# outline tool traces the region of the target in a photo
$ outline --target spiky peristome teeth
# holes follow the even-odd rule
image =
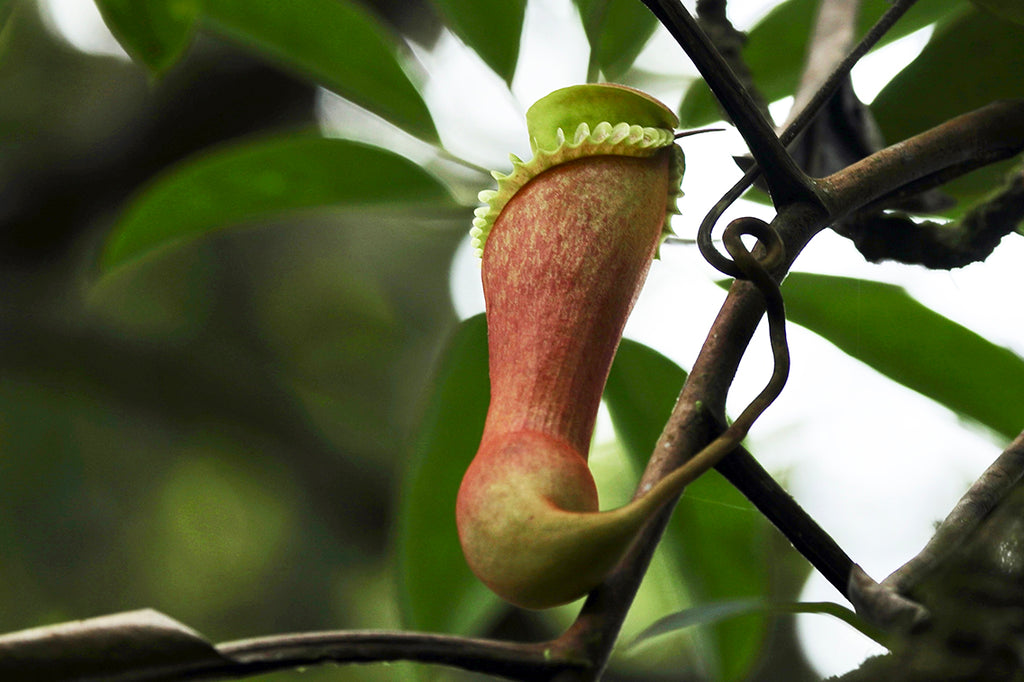
[[[544,171],[566,162],[589,156],[610,155],[637,157],[650,156],[660,149],[673,146],[674,150],[665,220],[662,233],[663,237],[672,234],[668,219],[669,215],[679,213],[675,200],[682,195],[679,186],[684,164],[682,151],[674,143],[674,131],[662,128],[647,127],[621,122],[614,125],[606,121],[591,128],[588,123],[582,122],[577,126],[570,141],[561,127],[555,131],[556,146],[550,150],[540,149],[535,140],[531,140],[535,153],[533,159],[525,162],[514,154],[509,155],[512,171],[506,174],[496,171],[490,171],[498,185],[497,189],[487,189],[480,192],[477,199],[484,205],[475,209],[473,223],[470,233],[472,246],[478,257],[482,256],[487,237],[494,222],[512,196],[530,180]]]

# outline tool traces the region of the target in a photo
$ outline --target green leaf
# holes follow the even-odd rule
[[[610,370],[603,397],[611,415],[617,435],[638,470],[642,471],[671,412],[687,375],[678,365],[656,351],[638,342],[628,339],[622,339]]]
[[[958,115],[985,105],[997,99],[1024,97],[1024,49],[1024,29],[1019,25],[969,7],[957,20],[937,29],[931,40],[916,60],[905,69],[882,90],[870,107],[887,140],[898,141],[930,128]],[[944,186],[943,190],[959,200],[958,206],[945,214],[953,218],[1001,185],[1012,161],[982,168]]]
[[[371,15],[349,0],[202,0],[204,24],[210,28],[302,72],[329,89],[377,114],[414,135],[428,141],[436,141],[438,136],[426,105],[404,70],[399,55],[403,48],[397,38],[384,29]]]
[[[1024,51],[1020,48],[1024,40],[1024,28],[974,9],[970,9],[955,21],[938,29],[917,59],[899,74],[879,94],[871,106],[873,112],[887,139],[898,141],[925,130],[956,116],[1002,98],[1018,98],[1024,96]]]
[[[397,543],[404,623],[407,627],[418,630],[474,634],[505,605],[470,572],[463,557],[456,531],[454,505],[461,480],[479,445],[489,401],[486,322],[483,314],[463,321],[450,341],[439,362],[408,466],[399,501]]]
[[[695,604],[711,603],[739,597],[765,598],[769,587],[768,523],[738,491],[715,471],[710,471],[689,486],[676,508],[664,540],[677,560],[688,590]],[[685,372],[670,360],[639,343],[624,338],[614,360],[604,394],[617,433],[638,472],[643,469],[671,412],[686,376]],[[709,624],[709,638],[714,647],[714,662],[719,670],[714,679],[739,680],[746,676],[761,650],[767,630],[763,616]]]
[[[102,268],[106,271],[162,246],[234,224],[273,216],[286,211],[327,205],[368,206],[401,203],[418,205],[452,203],[448,192],[438,180],[408,160],[386,150],[346,140],[328,139],[309,134],[272,137],[214,149],[174,167],[158,178],[133,200],[110,236],[102,256]]]
[[[970,0],[977,6],[997,16],[1014,22],[1024,26],[1024,4],[1019,0]]]
[[[2,31],[6,26],[8,20],[12,13],[14,6],[14,0],[0,0],[0,37],[2,37]]]
[[[774,7],[748,34],[748,40],[743,50],[743,56],[758,89],[767,102],[772,102],[794,94],[804,65],[808,41],[818,4],[818,0],[788,0]],[[880,41],[879,47],[937,21],[947,22],[962,10],[961,3],[922,2],[911,8]],[[687,91],[680,108],[679,116],[683,127],[697,127],[721,119],[722,115],[712,94],[703,81],[698,81]],[[889,6],[888,0],[865,0],[862,6],[857,36],[862,36],[870,26]]]
[[[469,46],[474,49],[488,66],[510,84],[516,68],[526,5],[525,0],[434,0],[452,30]]]
[[[949,408],[990,428],[1007,438],[1017,437],[1024,422],[1024,359],[929,309],[910,297],[902,288],[878,282],[806,273],[792,273],[782,285],[789,319],[821,335],[842,350],[885,375]]]
[[[575,0],[591,49],[591,62],[601,69],[607,79],[616,80],[628,70],[653,34],[657,24],[656,18],[643,4],[634,0]]]
[[[1020,172],[1019,157],[988,165],[971,172],[942,185],[942,192],[954,198],[957,203],[949,208],[940,212],[939,215],[952,219],[956,219],[960,217],[975,205],[990,198],[1002,188],[1011,174]]]
[[[136,61],[140,62],[158,76],[175,64],[184,52],[191,40],[196,20],[199,15],[199,0],[95,0],[107,26],[127,53]]]
[[[658,620],[636,637],[629,646],[633,647],[656,637],[697,625],[709,625],[722,622],[745,615],[770,614],[785,614],[808,613],[830,615],[848,624],[870,638],[886,646],[886,636],[865,622],[852,610],[833,602],[792,602],[774,603],[759,599],[740,599],[706,604],[675,613]]]

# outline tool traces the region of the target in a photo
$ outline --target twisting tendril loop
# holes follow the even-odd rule
[[[663,478],[648,494],[654,498],[663,498],[665,491],[677,491],[681,485],[687,484],[715,465],[739,445],[753,424],[782,391],[788,377],[790,363],[785,324],[785,314],[783,300],[779,287],[770,271],[783,262],[785,255],[784,245],[778,233],[768,224],[756,218],[748,217],[735,220],[727,227],[723,235],[724,244],[732,260],[722,257],[739,276],[756,286],[764,298],[769,325],[769,333],[774,359],[773,373],[766,385],[727,429],[684,464]],[[743,242],[743,236],[753,236],[765,250],[760,259]]]
[[[741,277],[749,281],[756,286],[764,298],[769,325],[769,333],[775,364],[772,376],[764,389],[750,404],[733,425],[743,422],[743,434],[781,392],[787,380],[789,368],[789,356],[785,325],[785,313],[783,299],[778,285],[770,271],[781,264],[785,257],[785,248],[780,236],[768,223],[754,217],[746,217],[732,221],[723,233],[723,243]],[[758,258],[747,247],[741,238],[746,235],[756,238],[765,251],[762,258]]]

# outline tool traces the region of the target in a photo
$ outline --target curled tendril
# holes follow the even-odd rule
[[[785,314],[782,295],[770,271],[783,262],[785,256],[784,245],[778,234],[770,225],[756,218],[749,217],[735,220],[726,228],[723,239],[732,260],[721,256],[742,279],[748,280],[758,288],[765,300],[774,364],[772,375],[766,385],[727,429],[685,463],[661,479],[646,495],[658,504],[664,500],[717,463],[736,448],[746,436],[753,424],[782,391],[788,378],[790,362],[785,324]],[[741,238],[747,235],[755,237],[766,250],[761,260],[747,248]]]
[[[785,313],[783,300],[779,287],[770,270],[782,264],[785,257],[784,245],[776,230],[763,221],[751,216],[732,221],[727,227],[723,235],[724,246],[732,258],[729,266],[735,266],[740,276],[756,286],[764,298],[769,325],[769,333],[774,359],[773,373],[766,386],[744,411],[734,424],[745,422],[744,433],[781,392],[787,380],[789,368],[789,356],[785,325]],[[754,236],[765,249],[765,255],[759,259],[746,246],[741,239],[745,235]]]
[[[723,233],[723,243],[730,257],[723,254],[714,246],[712,234],[714,226],[726,209],[738,199],[760,172],[756,164],[720,199],[703,220],[699,228],[696,241],[702,255],[711,265],[724,274],[735,278],[748,280],[757,287],[764,298],[774,361],[773,373],[767,385],[726,432],[717,439],[737,446],[753,423],[782,391],[788,377],[789,355],[785,327],[785,313],[783,299],[778,285],[770,271],[782,264],[785,259],[785,245],[776,230],[760,219],[747,217],[732,221]],[[760,260],[741,241],[744,235],[754,236],[766,251]]]
[[[735,262],[718,251],[713,242],[713,231],[714,227],[726,209],[738,199],[760,172],[759,167],[753,166],[715,205],[704,218],[698,230],[696,241],[702,255],[708,263],[727,276],[746,279],[743,271]]]

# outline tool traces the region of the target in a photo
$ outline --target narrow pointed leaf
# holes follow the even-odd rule
[[[424,415],[412,451],[400,499],[397,543],[404,622],[411,629],[467,634],[476,633],[484,623],[505,606],[470,571],[463,557],[456,530],[454,505],[461,480],[478,447],[489,402],[487,335],[485,316],[478,315],[463,322],[456,331],[438,363],[431,390],[426,398]]]
[[[807,613],[829,615],[841,620],[876,641],[885,644],[884,636],[859,618],[856,613],[841,605],[830,602],[794,602],[774,603],[760,599],[742,599],[705,604],[670,615],[658,620],[638,635],[630,646],[635,646],[662,635],[697,625],[708,625],[727,621],[741,616],[758,615]]]
[[[512,80],[517,62],[526,5],[525,0],[434,0],[450,27],[469,47],[476,51],[486,64],[508,83]]]
[[[108,28],[128,54],[135,60],[143,64],[154,73],[159,75],[175,64],[184,52],[192,37],[196,20],[199,15],[199,0],[95,0]]]
[[[5,28],[7,21],[11,14],[14,6],[14,0],[0,0],[0,32]]]
[[[675,510],[664,540],[676,558],[688,591],[695,604],[711,603],[739,597],[766,598],[769,587],[768,524],[747,499],[715,471],[710,471],[688,487]],[[604,394],[617,433],[638,472],[642,471],[672,410],[686,376],[684,371],[667,358],[639,343],[624,339],[616,355]],[[762,647],[767,630],[764,618],[745,618],[709,624],[709,640],[715,648],[716,680],[740,680],[747,675]]]
[[[962,415],[977,421],[1009,439],[1018,435],[1024,422],[1024,359],[1007,349],[992,343],[974,332],[938,314],[915,300],[900,287],[872,281],[804,273],[792,273],[782,285],[789,319],[817,333],[851,356],[860,360],[885,375]]]
[[[1020,25],[1024,25],[1024,4],[1018,0],[971,0],[975,5],[999,17],[1007,19]]]
[[[251,47],[312,78],[322,85],[422,139],[435,142],[438,137],[427,107],[403,68],[399,55],[404,49],[399,40],[357,4],[348,0],[203,0],[204,25],[219,33]]]
[[[16,632],[0,636],[0,680],[31,680],[35,682],[69,682],[74,680],[153,679],[178,671],[184,674],[191,669],[216,668],[226,661],[209,642],[187,627],[156,611],[140,610]]]
[[[1018,98],[1024,96],[1024,80],[1020,76],[1024,68],[1024,52],[1020,48],[1024,35],[1024,27],[1005,21],[979,10],[969,9],[958,20],[938,29],[917,59],[882,90],[872,104],[872,110],[887,139],[900,140],[932,127],[948,119],[1002,98]]]
[[[895,142],[930,128],[958,115],[980,107],[998,99],[1024,98],[1024,49],[1024,26],[973,8],[967,3],[957,3],[967,8],[956,21],[939,27],[922,53],[881,91],[871,105],[872,111],[887,140]],[[1013,161],[982,168],[944,186],[942,190],[959,200],[958,206],[944,214],[951,216],[958,215],[1001,185]]]
[[[671,412],[688,374],[671,360],[645,345],[630,339],[622,339],[610,371],[603,397],[611,415],[617,435],[637,469],[642,471]]]
[[[219,228],[281,214],[286,211],[331,205],[364,206],[400,204],[423,206],[451,205],[450,195],[439,181],[405,158],[382,149],[351,141],[323,138],[311,134],[273,137],[245,143],[229,145],[193,158],[167,171],[133,200],[111,234],[101,260],[106,271],[169,243],[197,236]]]
[[[628,70],[653,34],[657,24],[656,17],[640,3],[633,0],[575,0],[591,49],[591,59],[609,80],[617,80]]]

